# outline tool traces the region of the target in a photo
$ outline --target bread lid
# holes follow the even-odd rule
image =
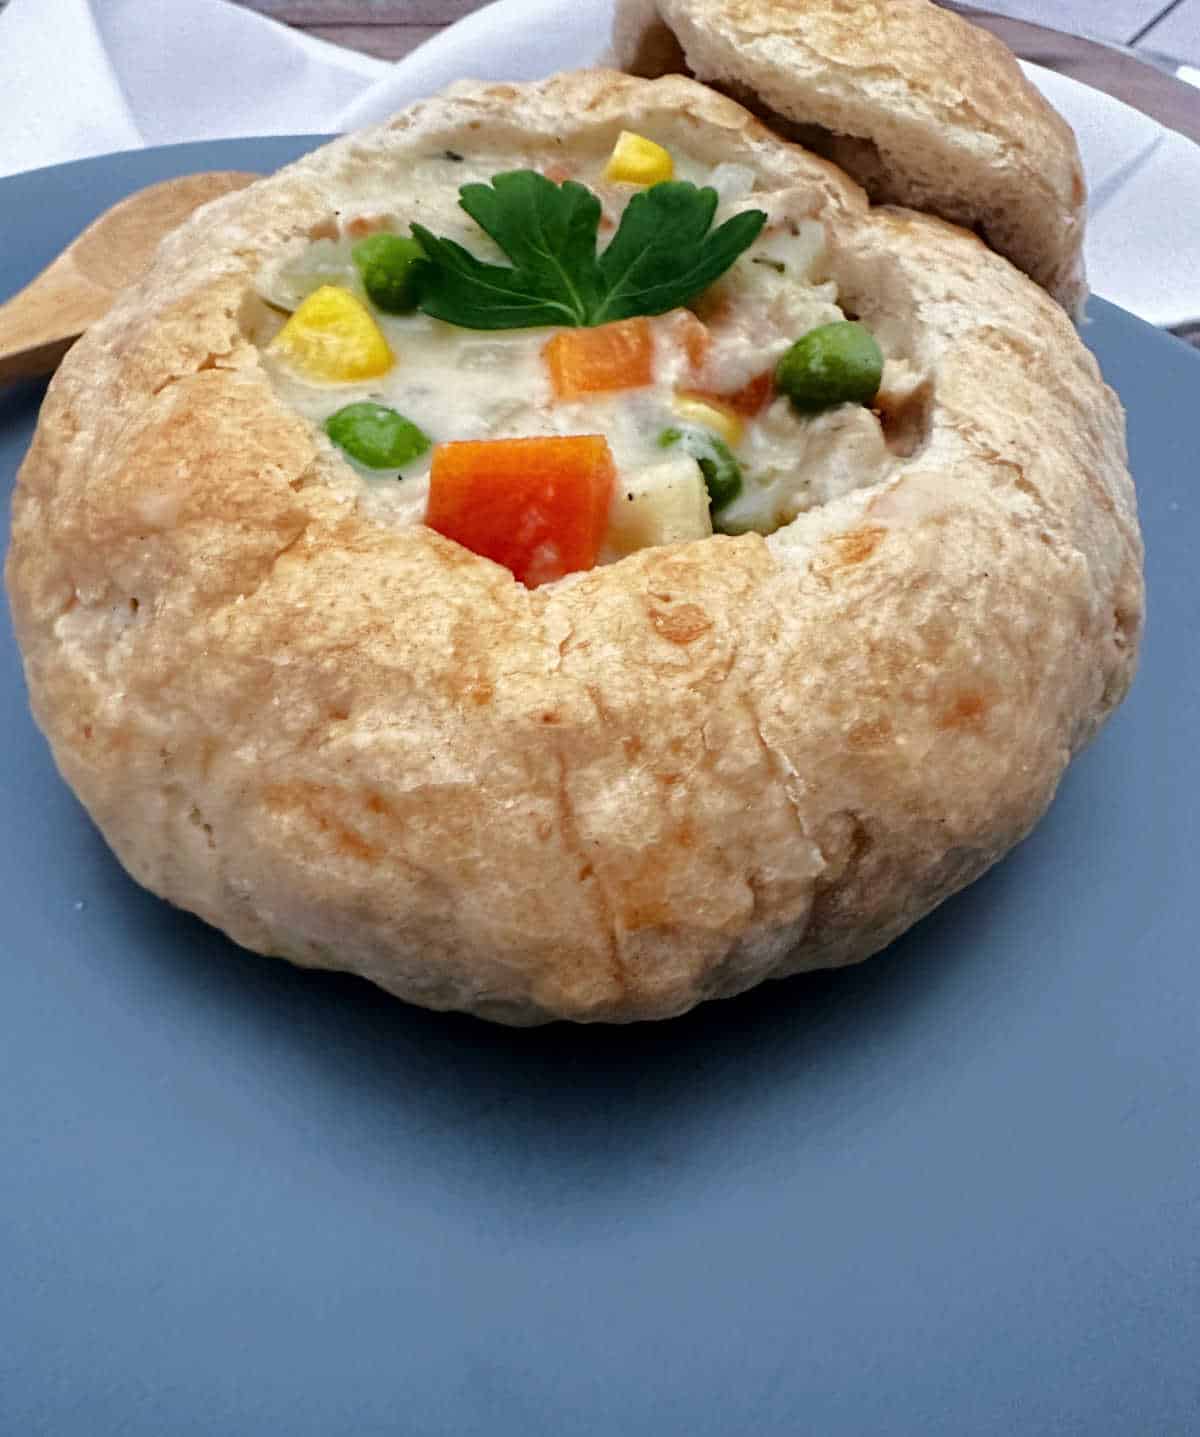
[[[865,188],[874,202],[915,208],[974,230],[1078,317],[1087,293],[1082,253],[1086,192],[1078,146],[1070,127],[1025,77],[1013,54],[991,34],[926,0],[618,0],[614,36],[616,63],[631,73],[652,78],[671,72],[686,72],[739,100],[780,133],[835,162]]]

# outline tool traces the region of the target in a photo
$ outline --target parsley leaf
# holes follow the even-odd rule
[[[471,329],[494,329],[585,324],[602,286],[594,253],[601,210],[600,200],[583,186],[567,181],[561,188],[534,171],[515,171],[495,176],[490,185],[469,183],[460,190],[460,204],[513,262],[513,268],[482,262],[456,242],[436,237],[416,223],[411,228],[430,262],[423,279],[420,307],[431,316]]]
[[[420,308],[430,316],[467,328],[489,330],[543,326],[591,326],[633,316],[658,314],[683,305],[719,277],[756,238],[767,218],[762,211],[746,211],[711,230],[718,199],[714,190],[676,181],[662,182],[632,197],[614,237],[601,256],[595,253],[602,204],[594,193],[572,180],[558,186],[535,171],[523,170],[496,175],[490,184],[469,184],[460,189],[460,204],[511,260],[512,267],[482,262],[456,241],[436,237],[417,223],[411,229],[430,261],[423,274]]]
[[[588,322],[594,324],[632,316],[663,313],[685,303],[713,283],[757,237],[767,218],[762,211],[743,211],[710,232],[718,200],[716,190],[678,181],[665,181],[635,195],[628,204],[616,234],[598,262],[605,288],[602,302]]]

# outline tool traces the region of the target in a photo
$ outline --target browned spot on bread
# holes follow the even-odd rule
[[[647,929],[667,927],[677,920],[678,915],[672,905],[658,897],[638,895],[629,899],[618,908],[621,926],[626,932],[633,933]]]
[[[632,761],[638,757],[642,750],[643,746],[641,739],[636,736],[627,736],[622,740],[623,748],[626,758]]]
[[[494,695],[493,685],[485,681],[478,681],[469,685],[466,691],[469,698],[476,706],[485,706],[491,703]]]
[[[368,842],[353,830],[329,821],[328,825],[322,819],[322,826],[332,833],[336,847],[340,852],[365,862],[374,862],[379,856],[379,849]]]
[[[558,725],[561,721],[561,716],[558,712],[551,710],[543,712],[540,716],[540,720],[543,725]]]
[[[952,620],[943,616],[937,616],[917,626],[916,633],[921,642],[923,657],[931,662],[938,663],[945,659],[955,638],[955,627]]]
[[[266,806],[278,812],[297,815],[313,829],[326,836],[338,853],[366,862],[375,863],[381,855],[381,850],[344,822],[330,810],[330,803],[336,804],[338,796],[320,785],[308,783],[273,784],[264,790],[263,799]]]
[[[958,694],[949,708],[944,711],[938,721],[938,727],[945,730],[979,729],[990,707],[989,701],[985,695],[977,691],[966,690]]]
[[[846,735],[847,746],[854,751],[863,751],[885,746],[892,737],[893,727],[890,720],[884,716],[877,719],[860,721],[851,726]]]
[[[384,800],[378,793],[372,793],[367,796],[366,805],[367,809],[373,813],[383,815],[390,815],[391,809]]]
[[[689,645],[701,637],[713,627],[712,622],[702,608],[695,604],[685,603],[669,609],[649,609],[649,616],[652,624],[661,637],[674,644]]]
[[[881,526],[865,526],[831,537],[823,546],[827,556],[823,558],[822,568],[826,571],[852,567],[863,562],[874,554],[886,532]]]
[[[911,645],[906,636],[886,635],[870,638],[867,645],[873,668],[879,678],[893,686],[893,694],[907,693],[909,686],[919,672],[919,667]]]

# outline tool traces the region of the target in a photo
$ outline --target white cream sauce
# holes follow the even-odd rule
[[[844,318],[827,271],[826,237],[822,223],[806,216],[807,198],[802,192],[747,193],[748,172],[715,176],[735,197],[720,205],[715,224],[746,208],[766,209],[769,220],[760,238],[695,305],[712,338],[702,369],[695,372],[683,346],[678,314],[654,318],[653,384],[566,402],[555,399],[543,351],[554,329],[484,332],[461,329],[420,314],[391,316],[372,311],[397,361],[387,373],[366,383],[325,385],[290,370],[267,350],[265,360],[282,400],[319,427],[338,409],[364,399],[388,405],[419,426],[435,445],[446,441],[551,435],[604,434],[619,474],[614,496],[614,531],[625,476],[672,472],[657,439],[663,430],[680,422],[672,407],[678,391],[731,394],[773,367],[790,344],[814,327]],[[777,400],[758,417],[748,417],[734,452],[743,470],[744,492],[715,519],[719,530],[771,532],[808,508],[886,477],[891,461],[878,420],[869,410],[847,405],[814,419],[797,415],[786,400]],[[417,197],[403,212],[382,209],[360,196],[337,212],[341,238],[296,242],[265,265],[257,284],[267,302],[291,310],[318,284],[340,283],[364,297],[349,251],[356,238],[377,228],[406,233],[412,219],[459,241],[482,259],[504,261],[492,243],[457,206],[457,186],[514,167],[512,157],[478,156],[458,162],[438,156],[417,164],[403,188]],[[376,517],[400,524],[421,522],[427,501],[432,449],[399,471],[355,469],[363,481],[361,500]],[[606,243],[635,188],[601,181],[602,157],[572,175],[600,195],[604,208],[600,244]],[[707,184],[714,171],[676,154],[676,177]]]

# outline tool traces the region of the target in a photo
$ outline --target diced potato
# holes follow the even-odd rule
[[[662,146],[634,132],[621,131],[603,174],[605,181],[649,185],[672,179],[674,172],[674,165],[670,153]]]
[[[700,539],[712,535],[708,493],[699,466],[693,458],[682,455],[618,479],[612,501],[606,546],[616,558],[650,546]]]
[[[346,289],[326,284],[316,290],[301,304],[269,346],[269,350],[309,378],[325,382],[348,383],[381,376],[392,367],[394,360],[386,340],[366,306]]]
[[[743,437],[744,425],[740,415],[730,406],[708,397],[682,392],[675,395],[672,404],[673,412],[687,423],[715,432],[729,447],[735,447]]]

